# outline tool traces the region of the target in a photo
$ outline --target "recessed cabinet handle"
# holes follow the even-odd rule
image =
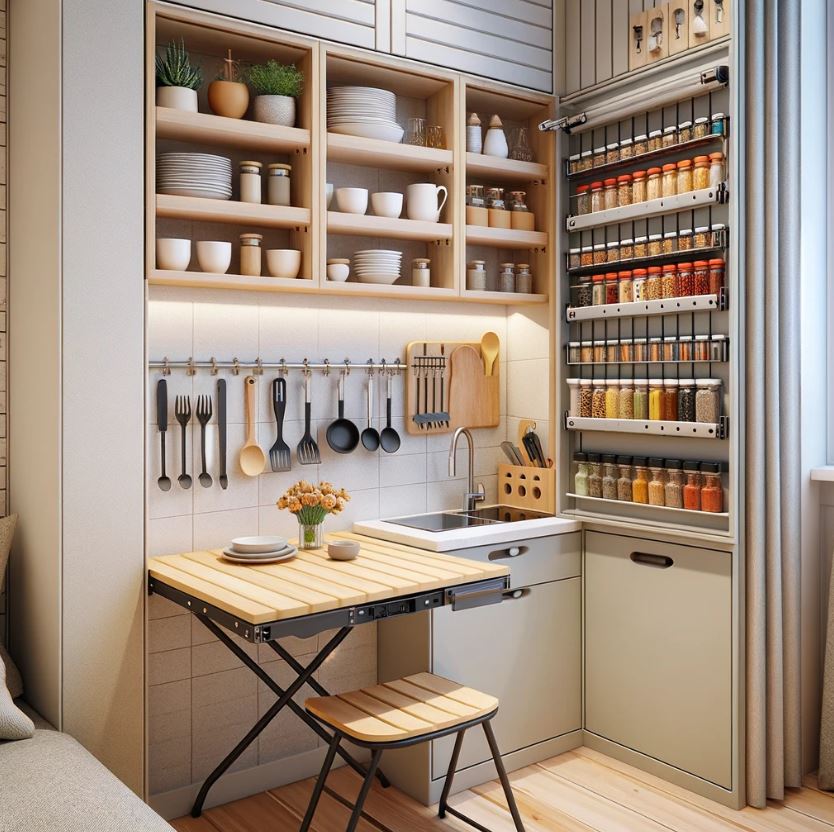
[[[523,546],[513,546],[503,550],[498,550],[490,553],[488,557],[490,561],[508,558],[515,558],[527,551],[527,547]]]
[[[503,596],[503,601],[518,600],[528,597],[531,593],[531,589],[529,588],[517,589],[512,589],[504,591]]]
[[[635,564],[640,565],[663,569],[669,568],[673,566],[674,562],[671,557],[667,556],[638,552],[632,552],[630,558]]]

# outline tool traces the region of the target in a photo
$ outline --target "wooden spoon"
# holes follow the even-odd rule
[[[487,332],[482,336],[481,343],[481,352],[483,357],[486,376],[493,376],[494,364],[499,354],[499,338],[497,334],[493,332]]]
[[[256,442],[255,433],[255,415],[256,401],[255,397],[256,381],[255,377],[250,375],[245,378],[245,404],[247,435],[245,443],[240,452],[239,464],[242,471],[246,476],[253,477],[259,476],[265,470],[266,462],[266,455]]]

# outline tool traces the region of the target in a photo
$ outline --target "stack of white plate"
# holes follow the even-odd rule
[[[404,132],[396,121],[396,97],[394,93],[386,90],[371,87],[351,86],[341,86],[328,88],[327,99],[327,129],[332,132],[395,142],[400,142]]]
[[[157,160],[157,193],[163,194],[229,200],[232,195],[232,167],[230,158],[210,154],[196,153],[170,153],[161,153]]]
[[[362,250],[354,253],[352,260],[353,264],[352,271],[361,283],[392,284],[401,276],[402,253],[393,250]]]
[[[297,554],[297,548],[291,545],[283,538],[275,536],[253,536],[233,539],[228,547],[223,550],[223,557],[236,563],[259,564],[274,563],[290,559]]]

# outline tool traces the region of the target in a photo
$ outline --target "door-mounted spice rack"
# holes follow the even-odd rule
[[[572,431],[590,431],[628,433],[650,435],[668,436],[682,438],[726,439],[729,434],[729,420],[722,416],[717,423],[682,422],[674,421],[601,418],[573,417],[566,413],[564,419],[565,429]]]
[[[581,307],[567,307],[566,312],[566,322],[571,323],[584,321],[676,314],[704,311],[724,311],[727,307],[726,292],[723,288],[720,294],[703,295],[659,300],[609,304]]]

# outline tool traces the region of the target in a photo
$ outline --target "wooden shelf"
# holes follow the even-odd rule
[[[213,144],[277,153],[291,153],[309,148],[311,139],[309,130],[284,127],[247,120],[227,118],[211,114],[191,112],[156,106],[156,138],[203,144]]]
[[[429,172],[444,168],[451,168],[453,164],[453,154],[451,150],[438,149],[332,133],[327,133],[327,152],[328,160],[341,162],[349,164],[388,168],[404,171]]]
[[[520,182],[524,183],[535,182],[545,183],[548,178],[548,167],[544,164],[507,159],[468,152],[466,156],[466,166],[467,176],[475,176],[500,181]]]
[[[293,279],[268,277],[270,276],[254,277],[226,274],[165,270],[156,270],[150,271],[147,281],[149,285],[186,287],[193,288],[272,292],[287,292],[302,293],[316,291],[317,287],[314,280],[299,278]]]
[[[546,232],[527,231],[467,225],[466,230],[466,245],[482,245],[508,249],[543,249],[547,247],[548,237]]]
[[[545,294],[487,291],[471,290],[465,290],[463,294],[463,299],[467,301],[504,305],[534,305],[548,302],[548,296]]]
[[[327,216],[329,233],[390,238],[395,239],[432,241],[449,240],[453,235],[453,226],[447,223],[435,223],[399,218],[392,218],[336,212],[330,211]]]
[[[345,295],[427,300],[434,299],[448,301],[460,300],[460,297],[453,288],[425,287],[417,287],[409,285],[390,285],[353,282],[341,282],[324,280],[319,291],[324,294]]]
[[[186,219],[195,221],[216,222],[277,228],[301,228],[309,226],[311,221],[311,210],[303,208],[290,207],[191,197],[156,194],[156,217]]]

